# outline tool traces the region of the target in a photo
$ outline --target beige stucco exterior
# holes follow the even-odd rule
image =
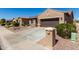
[[[18,18],[13,19],[13,21],[18,22],[19,22],[20,26],[22,26],[24,24],[29,24],[29,26],[32,22],[31,19],[18,17]]]
[[[59,18],[59,23],[64,23],[64,13],[53,10],[49,9],[48,9],[42,13],[39,15],[38,14],[38,19],[42,19],[51,18]],[[61,19],[62,17],[62,21]]]
[[[38,26],[41,25],[41,19],[52,19],[53,22],[53,18],[59,18],[58,24],[59,22],[59,24],[64,23],[72,23],[73,21],[73,15],[72,11],[69,11],[63,12],[50,9],[47,9],[47,10],[37,16],[37,24]]]
[[[27,19],[25,20],[22,19],[26,19],[24,18],[18,18],[18,21],[20,24],[21,25],[26,22],[29,22],[30,26],[32,24],[36,26],[45,26],[43,25],[50,27],[52,27],[49,25],[54,25],[54,26],[58,24],[65,23],[73,23],[73,12],[71,11],[66,11],[64,12],[50,9],[48,9],[46,10],[40,14],[35,17],[30,18],[26,18]],[[16,18],[15,20],[17,20]]]

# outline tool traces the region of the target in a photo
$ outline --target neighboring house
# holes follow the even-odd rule
[[[28,18],[25,18],[17,17],[19,18],[14,18],[13,21],[21,23],[20,24],[20,26],[25,25],[23,24],[27,25],[31,25],[33,22],[32,23],[32,19]]]
[[[26,23],[30,24],[34,24],[36,26],[48,27],[55,26],[62,23],[73,23],[73,18],[74,20],[73,13],[72,11],[67,11],[63,12],[50,9],[48,9],[46,10],[37,16],[30,18],[18,18],[18,22],[20,22],[20,24]]]

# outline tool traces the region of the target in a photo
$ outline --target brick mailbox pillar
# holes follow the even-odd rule
[[[49,27],[44,29],[46,30],[46,37],[48,41],[47,43],[51,48],[55,45],[56,41],[55,36],[55,28]]]
[[[44,46],[45,47],[47,47],[49,49],[53,49],[54,45],[56,44],[55,33],[56,32],[55,28],[50,27],[46,27],[48,28],[45,28],[45,33],[46,33],[44,38],[37,42],[38,43]]]

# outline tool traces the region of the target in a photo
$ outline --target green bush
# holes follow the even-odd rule
[[[11,23],[9,22],[7,22],[6,25],[11,25]]]
[[[1,23],[1,26],[5,26],[5,23]]]
[[[11,27],[11,22],[6,22],[5,25],[6,29],[7,28]]]
[[[0,19],[0,23],[5,23],[6,21],[6,19]]]
[[[5,24],[6,20],[4,19],[0,19],[0,24],[1,26],[5,26]]]
[[[18,27],[19,25],[19,23],[14,21],[12,23],[13,26]]]
[[[68,38],[68,40],[71,36],[71,32],[76,32],[76,26],[72,24],[60,24],[56,26],[57,32],[58,35],[64,38]]]
[[[12,27],[14,25],[10,24],[9,26]]]
[[[22,26],[23,26],[27,25],[23,23]]]
[[[12,24],[7,23],[6,22],[5,27],[8,28],[12,27]]]
[[[5,25],[6,29],[7,28],[11,27],[9,25]]]

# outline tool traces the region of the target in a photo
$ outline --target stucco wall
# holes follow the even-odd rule
[[[42,19],[51,18],[57,18],[58,16],[59,20],[59,23],[64,23],[64,13],[63,12],[59,12],[54,10],[46,10],[46,11],[42,13],[38,16],[38,20]]]

